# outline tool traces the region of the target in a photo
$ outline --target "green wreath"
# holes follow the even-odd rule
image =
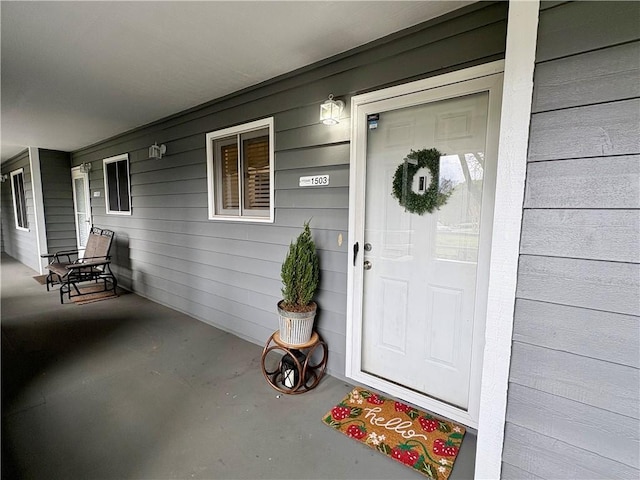
[[[394,173],[392,194],[407,211],[421,215],[439,208],[446,203],[453,190],[453,185],[451,180],[446,179],[440,182],[439,177],[440,158],[442,155],[436,148],[415,151],[411,150]],[[429,168],[431,176],[431,182],[422,194],[417,193],[412,190],[413,178],[420,168]]]

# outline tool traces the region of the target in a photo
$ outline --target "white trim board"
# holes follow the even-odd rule
[[[29,157],[34,208],[35,228],[36,243],[38,256],[36,262],[39,268],[39,273],[42,274],[47,263],[47,259],[40,256],[48,253],[46,225],[44,213],[44,204],[42,184],[41,167],[39,153],[39,149],[35,147],[29,147]]]
[[[485,340],[475,472],[475,478],[482,479],[500,478],[506,414],[508,380],[510,363],[519,249],[531,111],[539,8],[539,0],[510,1],[508,18],[500,134],[494,220]]]

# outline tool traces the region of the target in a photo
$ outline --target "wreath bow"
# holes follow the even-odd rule
[[[453,190],[452,180],[445,179],[441,183],[439,178],[440,158],[442,154],[434,148],[415,151],[411,150],[399,166],[394,173],[392,194],[407,211],[421,215],[439,208],[446,203]],[[425,167],[429,169],[431,176],[430,184],[423,193],[417,193],[412,190],[413,178],[420,169]]]

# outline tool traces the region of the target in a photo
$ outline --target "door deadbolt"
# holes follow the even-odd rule
[[[363,268],[366,270],[370,270],[372,267],[372,263],[370,261],[366,260],[365,262],[364,260]]]
[[[365,243],[364,247],[365,251],[371,251],[372,249],[372,245],[369,243]]]

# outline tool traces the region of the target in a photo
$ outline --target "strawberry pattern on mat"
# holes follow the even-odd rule
[[[443,420],[406,404],[363,389],[355,388],[338,404],[333,407],[322,420],[325,424],[413,469],[434,480],[445,480],[449,477],[465,433],[465,428],[452,422]]]

